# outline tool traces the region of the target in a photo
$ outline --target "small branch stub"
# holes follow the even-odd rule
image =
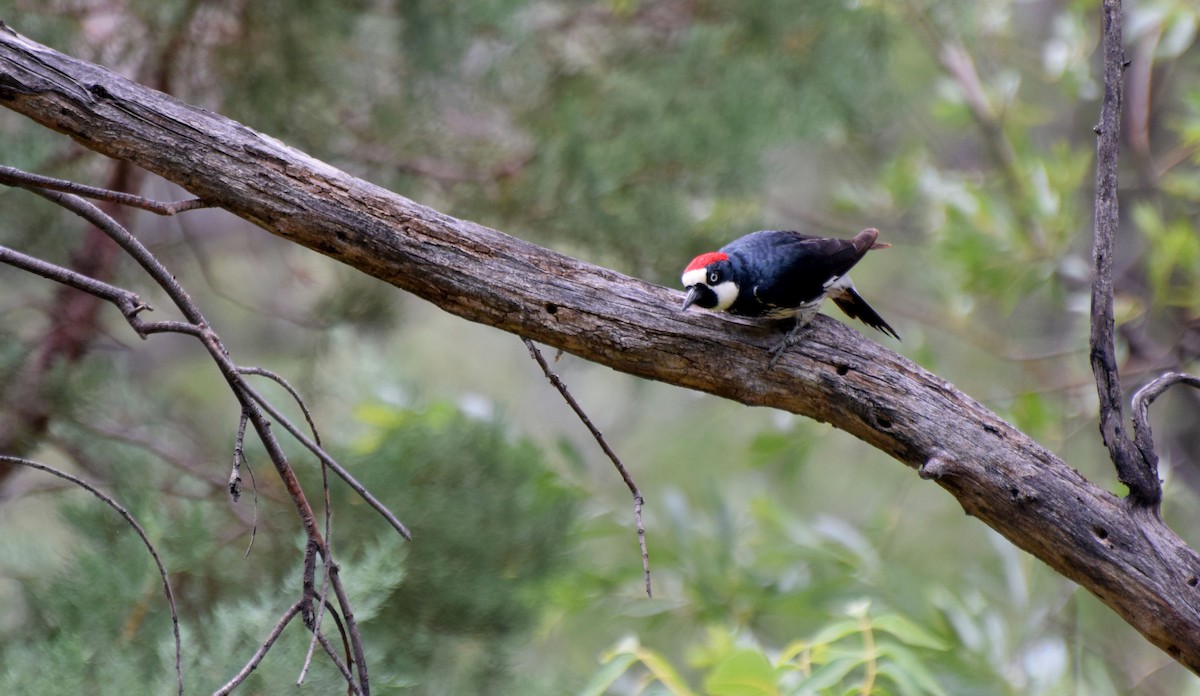
[[[918,468],[918,475],[923,479],[937,481],[948,475],[952,475],[954,466],[944,451],[937,451]]]

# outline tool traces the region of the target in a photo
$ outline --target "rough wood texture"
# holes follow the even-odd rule
[[[1127,434],[1123,407],[1124,399],[1117,363],[1114,334],[1113,283],[1113,257],[1119,222],[1118,187],[1118,163],[1125,60],[1122,39],[1122,12],[1120,0],[1104,0],[1103,7],[1104,92],[1100,122],[1097,128],[1097,172],[1096,176],[1091,313],[1090,357],[1099,397],[1099,430],[1122,483],[1129,488],[1130,504],[1156,508],[1161,503],[1162,493],[1152,448],[1148,451],[1138,447]]]
[[[819,317],[803,341],[791,348],[773,371],[763,370],[776,332],[728,317],[679,311],[681,293],[593,266],[474,223],[449,217],[333,168],[235,122],[128,81],[97,66],[65,56],[0,27],[0,103],[103,154],[131,161],[270,231],[385,280],[463,318],[521,335],[631,374],[710,393],[751,405],[779,408],[834,425],[907,464],[954,495],[966,511],[1097,596],[1155,644],[1194,671],[1200,672],[1200,557],[1149,511],[1129,505],[1089,482],[1062,461],[943,380],[832,319]]]

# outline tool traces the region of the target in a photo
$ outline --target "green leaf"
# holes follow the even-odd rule
[[[690,689],[671,663],[660,654],[649,649],[638,647],[637,654],[642,662],[653,675],[673,694],[677,696],[693,696],[694,692]]]
[[[603,655],[602,660],[606,662],[625,662],[624,668],[613,679],[617,677],[636,662],[641,662],[654,678],[660,682],[667,691],[678,696],[693,696],[694,692],[690,689],[672,664],[658,652],[642,646],[634,635],[623,639],[615,646]],[[587,686],[599,683],[599,674]],[[607,669],[600,672],[605,675],[609,673]]]
[[[872,619],[871,624],[875,630],[889,633],[908,645],[935,650],[946,650],[950,647],[943,641],[912,621],[898,614],[885,614]]]
[[[814,671],[811,676],[800,683],[797,693],[813,693],[832,688],[841,683],[851,672],[862,664],[862,659],[853,657],[843,657],[822,666]]]
[[[621,653],[611,655],[604,667],[592,677],[579,693],[579,696],[602,696],[638,659],[634,653]]]
[[[770,662],[762,652],[750,649],[743,649],[731,655],[716,666],[705,680],[705,689],[714,696],[773,696],[779,694],[777,674]]]
[[[880,643],[879,653],[887,658],[880,661],[878,673],[894,682],[902,694],[917,696],[947,696],[945,692],[925,665],[913,652],[903,646],[889,642]]]
[[[810,644],[814,646],[818,646],[830,644],[838,641],[850,635],[856,634],[861,632],[861,625],[856,621],[842,621],[828,625],[823,628],[810,640]]]

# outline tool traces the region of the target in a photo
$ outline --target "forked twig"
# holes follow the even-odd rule
[[[301,410],[313,436],[314,441],[319,447],[321,443],[320,436],[307,405],[296,389],[285,379],[276,373],[261,367],[238,367],[238,373],[267,377],[281,386],[291,395]]]
[[[183,695],[182,651],[179,621],[175,601],[166,569],[154,546],[143,529],[128,510],[91,484],[77,477],[49,466],[30,460],[7,455],[0,455],[0,461],[12,464],[16,464],[36,469],[68,481],[86,490],[114,510],[133,528],[152,557],[158,569],[167,601],[170,609],[175,646],[175,667],[177,678],[177,694]]]
[[[531,340],[522,338],[532,357],[539,365],[547,378],[559,392],[581,421],[588,429],[603,451],[613,463],[633,496],[635,522],[643,564],[646,592],[648,597],[652,597],[651,577],[642,516],[643,497],[635,483],[615,452],[610,447],[602,434],[594,425],[586,413],[570,393],[565,384],[551,368],[541,352]]]
[[[142,302],[135,293],[92,278],[71,270],[19,252],[4,246],[0,246],[0,263],[12,266],[79,290],[111,303],[117,307],[128,321],[140,312],[151,308]]]
[[[154,255],[122,225],[94,205],[74,194],[41,188],[25,180],[22,187],[78,215],[94,225],[109,237],[140,265],[163,290],[187,320],[146,323],[137,315],[147,308],[133,293],[49,264],[6,250],[0,260],[82,290],[116,305],[132,328],[143,338],[153,333],[178,332],[196,337],[207,351],[241,404],[243,417],[252,425],[282,480],[310,543],[328,559],[329,552],[306,496],[264,414],[263,409],[278,413],[249,387],[216,334],[186,290]],[[350,652],[357,662],[357,682],[347,666],[333,654],[327,640],[320,636],[320,641],[345,677],[352,693],[370,693],[361,637],[348,599],[334,564],[330,561],[327,576],[340,605],[345,622],[344,634],[349,640]],[[368,499],[377,509],[382,506],[367,494]],[[385,515],[395,525],[399,523],[393,516]],[[333,460],[324,454],[323,465]],[[355,489],[362,495],[366,491],[359,486]],[[402,531],[407,537],[407,530],[400,525]],[[334,462],[330,468],[340,469]],[[180,671],[180,689],[182,693],[182,679]]]
[[[322,556],[323,563],[322,586],[316,613],[311,626],[311,640],[297,680],[297,686],[303,684],[312,661],[326,607],[330,604],[327,600],[332,559],[332,539],[331,534],[332,512],[328,474],[328,466],[322,458],[321,465],[325,526],[325,552]],[[302,411],[312,433],[314,444],[320,447],[320,436],[307,405],[296,389],[283,377],[269,370],[257,367],[238,367],[238,373],[267,377],[283,387],[293,398]],[[310,562],[306,557],[305,584],[306,594],[312,585]],[[349,646],[340,620],[334,611],[335,619],[347,645],[347,653],[349,656]]]
[[[244,387],[248,396],[265,411],[300,443],[316,456],[336,474],[369,505],[373,508],[405,539],[411,541],[411,532],[392,512],[319,445],[309,438],[264,397],[252,388]]]
[[[0,165],[0,184],[23,188],[30,190],[39,189],[74,194],[82,197],[116,203],[136,208],[164,216],[170,216],[192,210],[211,207],[213,205],[201,199],[192,199],[166,203],[123,192],[85,185],[74,182],[31,173],[7,166]]]

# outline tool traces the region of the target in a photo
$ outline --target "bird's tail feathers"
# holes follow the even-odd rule
[[[847,283],[831,287],[829,297],[847,316],[858,319],[872,327],[899,340],[899,335],[856,291],[852,284]]]
[[[875,228],[868,228],[863,230],[859,233],[851,240],[854,246],[860,253],[864,253],[869,250],[889,248],[891,245],[885,242],[881,242],[877,241],[879,230]]]

